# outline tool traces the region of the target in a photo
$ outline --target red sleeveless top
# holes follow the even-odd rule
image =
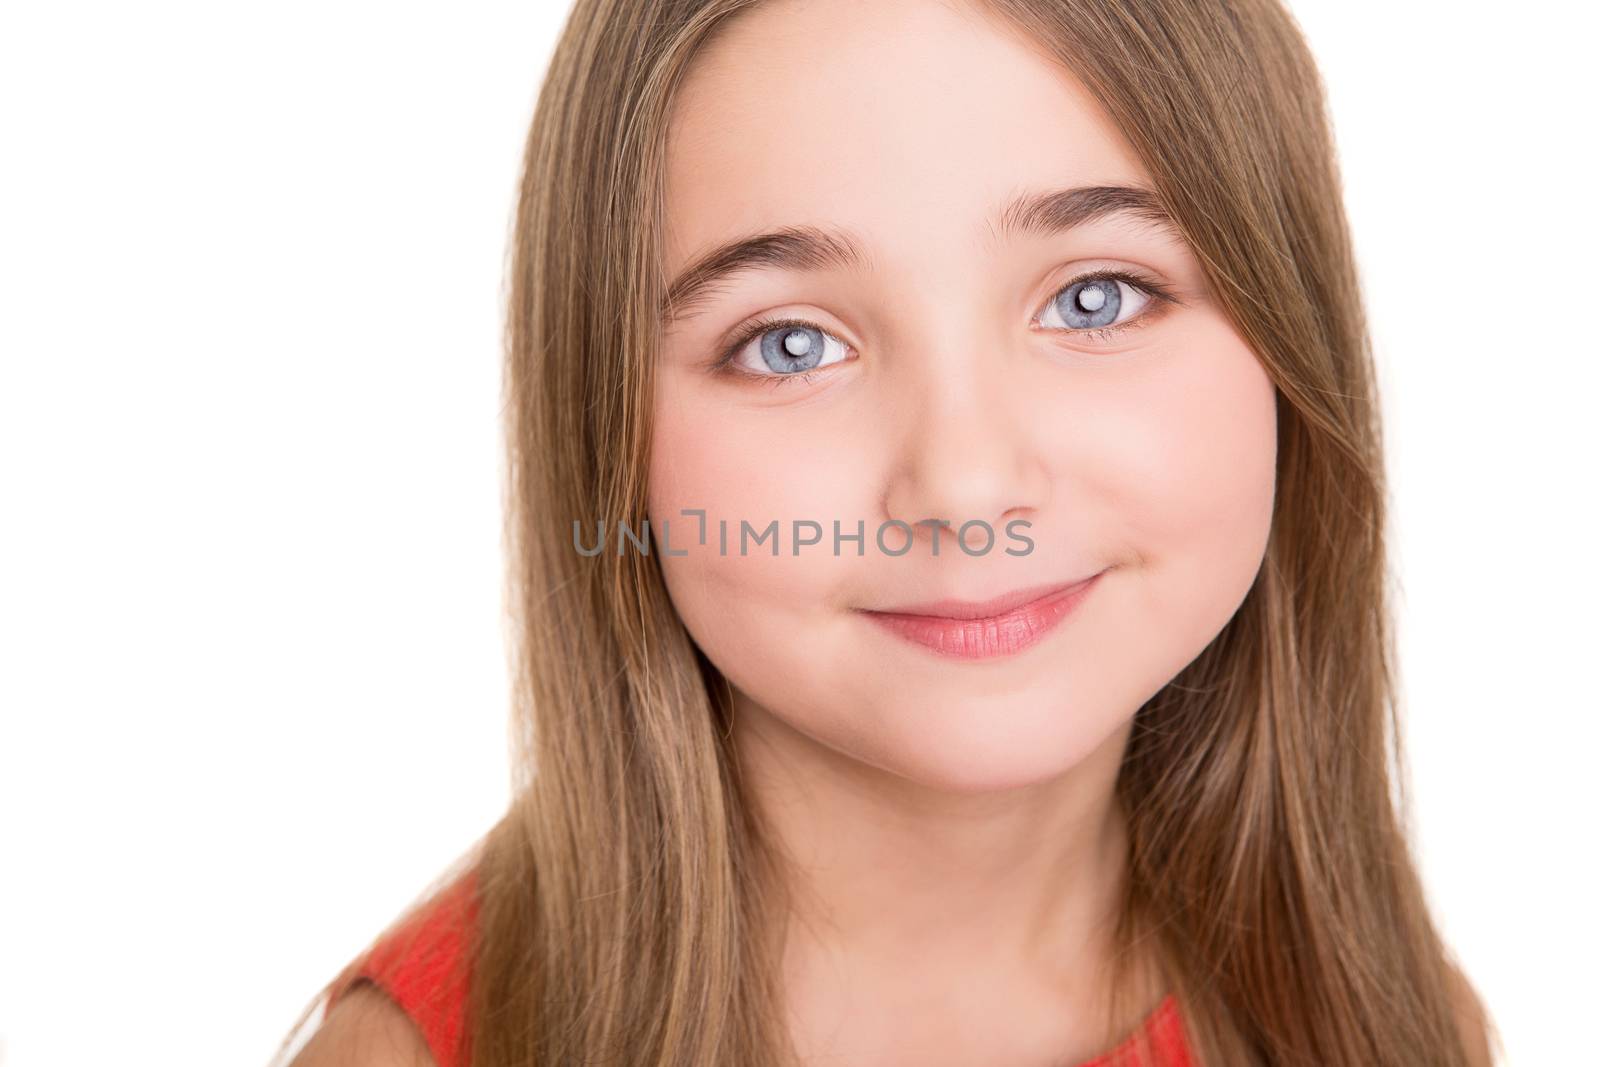
[[[475,873],[469,870],[376,944],[367,958],[351,964],[334,982],[324,1011],[331,1011],[336,1001],[359,981],[368,980],[382,989],[411,1019],[418,1028],[439,1067],[468,1067],[470,1044],[464,1031],[465,998],[470,977],[470,935],[478,914]],[[1175,997],[1168,994],[1133,1033],[1114,1048],[1075,1067],[1195,1067]],[[1136,1044],[1141,1033],[1148,1041],[1154,1060],[1142,1059]]]

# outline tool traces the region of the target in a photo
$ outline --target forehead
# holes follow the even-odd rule
[[[673,108],[666,160],[666,255],[669,268],[732,235],[801,223],[836,224],[870,236],[876,250],[912,258],[953,242],[969,248],[982,239],[990,210],[1023,188],[1148,182],[1131,148],[1074,76],[1007,25],[953,0],[770,0],[733,18],[697,55]]]

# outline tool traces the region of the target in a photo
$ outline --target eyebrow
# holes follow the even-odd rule
[[[738,273],[761,268],[805,272],[866,269],[870,261],[861,242],[847,231],[801,224],[732,240],[699,257],[671,282],[662,301],[661,320],[664,325],[690,318],[719,285]],[[1129,185],[1096,185],[1020,194],[1006,203],[987,226],[992,239],[1030,235],[1046,236],[1061,233],[1115,215],[1125,215],[1181,241],[1181,230],[1151,188]]]

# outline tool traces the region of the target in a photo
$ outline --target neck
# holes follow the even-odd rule
[[[969,1014],[973,988],[995,989],[997,1002],[1037,1004],[1093,1049],[1106,1011],[1112,933],[1126,874],[1126,826],[1113,792],[1129,730],[1123,726],[1077,765],[1056,777],[1003,791],[977,793],[942,790],[855,760],[806,736],[738,693],[733,727],[743,780],[788,868],[789,929],[785,941],[785,972],[801,997],[811,990],[835,989],[846,975],[856,1002],[871,1002],[874,990],[917,990],[917,1001]]]

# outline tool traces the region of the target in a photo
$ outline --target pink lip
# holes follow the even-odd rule
[[[983,602],[944,600],[881,611],[861,609],[863,614],[885,628],[940,655],[959,659],[976,659],[1015,654],[1037,643],[1084,599],[1103,572],[1073,583],[1038,586],[1012,592]]]

